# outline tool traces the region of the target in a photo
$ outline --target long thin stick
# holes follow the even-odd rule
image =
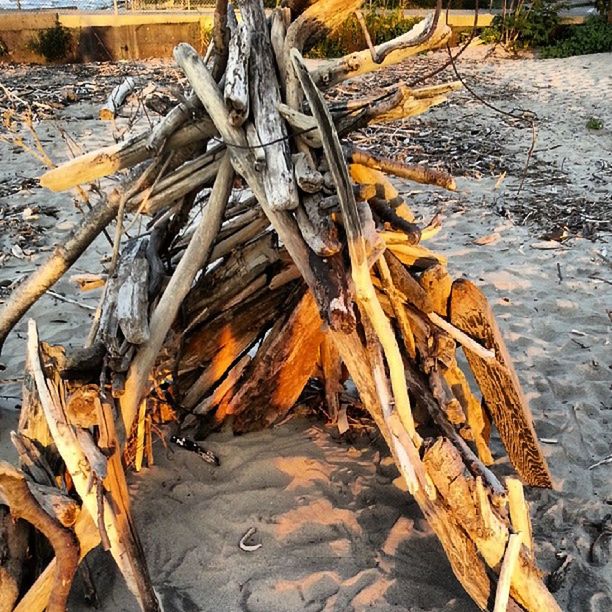
[[[512,575],[518,559],[522,543],[520,534],[510,534],[500,573],[495,599],[494,612],[506,612],[508,604]]]
[[[114,217],[119,207],[119,199],[112,196],[97,204],[85,217],[66,242],[57,246],[48,260],[29,277],[13,292],[7,302],[0,311],[0,351],[9,333],[14,326],[34,303],[51,287],[55,284],[93,241],[111,221]]]
[[[377,297],[371,280],[366,248],[360,219],[340,144],[329,113],[298,51],[294,48],[291,53],[292,62],[314,116],[317,120],[321,129],[323,146],[337,189],[348,241],[352,269],[351,273],[358,297],[360,305],[366,313],[382,345],[389,369],[396,410],[402,425],[409,434],[402,443],[402,447],[408,454],[407,458],[417,480],[410,483],[412,491],[419,485],[426,490],[430,490],[417,450],[422,440],[416,431],[412,415],[401,354],[392,328]]]
[[[124,394],[121,399],[121,409],[126,435],[129,435],[148,381],[148,377],[157,355],[185,297],[191,288],[195,276],[206,264],[222,222],[223,216],[232,187],[233,169],[227,153],[223,159],[208,202],[198,228],[192,238],[151,318],[150,325],[150,337],[147,343],[141,346],[130,367],[126,381]]]

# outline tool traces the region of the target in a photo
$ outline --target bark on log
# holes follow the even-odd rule
[[[508,352],[485,296],[477,287],[467,280],[461,279],[453,283],[450,302],[450,317],[453,324],[494,351],[496,356],[496,360],[484,360],[471,351],[464,349],[468,362],[477,381],[511,461],[524,481],[529,485],[549,488],[552,487],[552,480],[534,428],[531,412],[522,391]]]

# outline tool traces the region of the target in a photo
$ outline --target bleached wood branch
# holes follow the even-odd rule
[[[105,105],[99,110],[99,119],[109,121],[114,119],[118,111],[135,87],[135,80],[129,76],[124,79],[124,81],[114,88]]]
[[[316,84],[322,87],[330,87],[350,78],[388,66],[395,64],[405,59],[441,45],[449,38],[451,31],[449,27],[439,20],[430,38],[419,44],[415,44],[434,22],[434,13],[417,24],[408,32],[396,38],[375,47],[376,53],[379,58],[384,57],[383,61],[379,63],[374,62],[370,50],[356,52],[338,59],[327,60],[318,64],[312,71],[313,78]]]
[[[227,154],[221,163],[208,203],[199,226],[192,238],[161,298],[150,320],[150,336],[148,341],[140,348],[131,364],[125,384],[125,390],[120,403],[125,431],[129,433],[135,420],[139,405],[147,388],[149,374],[165,338],[174,320],[183,300],[191,288],[195,276],[207,263],[216,236],[219,230],[232,186],[233,170]]]

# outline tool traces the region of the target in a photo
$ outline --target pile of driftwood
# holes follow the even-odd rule
[[[54,283],[114,219],[115,243],[95,321],[84,349],[71,353],[40,341],[35,322],[30,320],[23,406],[18,432],[12,435],[21,459],[20,469],[0,463],[0,489],[13,517],[24,519],[47,537],[55,556],[23,595],[24,523],[3,519],[8,561],[0,563],[0,608],[26,611],[63,609],[80,559],[100,543],[109,550],[143,610],[159,609],[131,513],[125,474],[126,465],[152,464],[152,430],[169,418],[210,431],[228,421],[238,433],[265,427],[284,418],[313,376],[322,380],[331,420],[338,419],[348,376],[383,436],[410,491],[438,537],[461,584],[481,609],[549,611],[559,608],[544,585],[534,557],[529,514],[521,483],[548,488],[552,482],[535,434],[529,410],[487,301],[471,281],[450,279],[443,257],[420,244],[439,230],[436,220],[422,229],[386,175],[453,189],[455,181],[444,172],[408,165],[355,148],[341,138],[361,126],[414,116],[443,101],[457,83],[412,89],[399,82],[378,95],[327,106],[320,92],[345,80],[440,45],[451,33],[437,11],[406,34],[375,46],[364,29],[368,49],[343,58],[307,63],[301,53],[360,8],[360,0],[287,0],[267,17],[259,0],[238,0],[240,23],[227,2],[217,2],[213,40],[204,59],[190,46],[180,43],[173,54],[194,90],[149,132],[77,158],[43,175],[41,185],[58,192],[123,171],[123,187],[105,191],[70,238],[13,294],[0,314],[0,342],[36,299]],[[496,426],[519,477],[500,482],[487,466],[493,461],[488,444],[491,421]],[[461,348],[483,396],[477,399],[456,360]]]

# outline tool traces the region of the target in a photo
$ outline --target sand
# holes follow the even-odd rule
[[[403,134],[416,134],[405,151],[418,157],[444,157],[458,177],[458,191],[453,193],[397,182],[423,222],[439,211],[443,216],[443,231],[427,245],[449,256],[452,274],[473,279],[489,297],[531,405],[535,422],[555,483],[555,491],[528,490],[538,560],[545,573],[558,568],[564,555],[572,555],[571,568],[556,595],[564,611],[599,611],[612,610],[612,577],[608,537],[597,539],[598,527],[612,506],[612,462],[588,469],[610,455],[612,270],[610,264],[612,109],[611,55],[595,55],[562,60],[484,59],[484,49],[473,49],[460,64],[460,71],[477,92],[506,111],[518,106],[538,113],[538,138],[522,192],[516,193],[530,144],[530,128],[513,129],[466,92],[392,134],[384,143],[393,146]],[[192,454],[156,443],[156,465],[129,477],[134,510],[154,583],[168,610],[288,611],[297,610],[472,610],[476,609],[455,580],[439,544],[402,485],[382,443],[340,441],[322,422],[301,415],[274,429],[236,438],[225,432],[212,435],[205,443],[220,456],[221,467],[211,467]],[[78,219],[69,196],[50,194],[23,181],[40,175],[40,164],[0,142],[0,207],[4,222],[0,239],[0,286],[34,270],[54,243],[61,241]],[[58,160],[67,155],[54,125],[62,124],[87,150],[112,141],[112,127],[93,118],[105,92],[68,106],[40,126],[50,152]],[[25,325],[23,321],[10,336],[0,359],[5,368],[0,374],[0,456],[15,459],[7,435],[16,424]],[[87,332],[91,312],[46,295],[30,312],[38,322],[43,340],[79,346]],[[102,552],[95,552],[90,560],[102,610],[133,610],[136,606],[113,567]],[[99,238],[76,271],[98,271],[105,245]],[[95,306],[98,293],[81,294],[65,279],[53,289],[80,302]],[[40,217],[27,222],[29,235],[14,256],[26,206]],[[251,540],[263,546],[252,552],[240,551],[238,541],[252,526],[258,530]],[[494,440],[497,472],[508,473],[508,463],[498,440]],[[428,62],[441,62],[440,52],[401,67],[406,74]],[[562,242],[547,239],[550,232],[568,226],[571,237]],[[471,145],[456,159],[445,153],[454,142]],[[591,131],[585,127],[590,116],[603,120],[603,130]],[[76,584],[71,610],[86,610]],[[76,77],[56,68],[55,84]],[[113,73],[98,82],[110,88],[121,76]],[[1,68],[0,80],[15,77],[15,68]]]

